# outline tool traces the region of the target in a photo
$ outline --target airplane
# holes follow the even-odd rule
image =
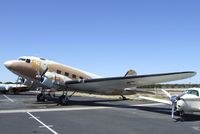
[[[0,84],[0,92],[6,94],[8,92],[13,92],[14,94],[18,94],[19,92],[23,92],[31,90],[25,85],[23,84]]]
[[[170,100],[166,100],[154,98],[149,97],[141,96],[139,98],[152,101],[159,102],[165,104],[171,105],[172,108],[171,113],[172,118],[174,118],[174,114],[175,112],[182,117],[186,114],[189,113],[200,112],[200,88],[190,88],[185,90],[184,91],[184,92],[180,94],[173,96],[170,93],[163,89],[161,89],[164,93],[169,99]]]
[[[107,78],[91,73],[72,67],[58,63],[54,61],[43,58],[30,56],[21,56],[18,60],[14,60],[6,61],[4,64],[6,68],[21,78],[24,82],[23,84],[41,91],[41,93],[37,95],[37,101],[40,102],[53,98],[49,92],[62,91],[62,95],[58,99],[59,104],[63,105],[68,104],[69,100],[75,92],[80,92],[92,94],[109,95],[120,95],[125,99],[124,95],[136,94],[137,90],[137,87],[147,85],[172,81],[179,80],[192,77],[197,73],[193,71],[180,72],[170,73],[157,74],[141,75],[137,75],[136,71],[130,69],[124,76],[114,77],[107,77]],[[69,91],[73,92],[70,96]]]

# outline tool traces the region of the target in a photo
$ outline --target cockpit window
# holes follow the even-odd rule
[[[26,63],[30,63],[32,61],[30,59],[26,59]]]
[[[17,59],[20,61],[26,61],[26,59],[22,58]]]
[[[196,90],[188,90],[187,89],[186,94],[190,94],[194,95],[199,96],[199,92]]]
[[[44,58],[40,58],[40,60],[47,60]]]
[[[22,61],[23,61],[27,63],[30,63],[32,61],[30,59],[20,58],[17,60]]]

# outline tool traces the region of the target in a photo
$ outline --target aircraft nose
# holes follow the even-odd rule
[[[36,70],[33,68],[31,63],[28,63],[24,61],[12,60],[10,61],[6,61],[4,64],[7,69],[14,73],[18,75],[21,75],[33,78],[35,77]]]
[[[185,105],[185,104],[183,100],[179,100],[178,102],[177,100],[177,108],[180,112],[181,111],[184,109]]]
[[[5,67],[9,69],[12,69],[13,67],[13,61],[6,61],[4,64]]]

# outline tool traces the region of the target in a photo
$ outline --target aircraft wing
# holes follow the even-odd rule
[[[67,87],[68,87],[74,90],[75,91],[84,91],[82,92],[91,91],[98,92],[116,90],[121,90],[126,88],[137,87],[141,86],[154,84],[159,83],[169,82],[171,81],[180,80],[191,77],[197,74],[196,73],[196,72],[189,71],[187,72],[182,72],[168,73],[158,74],[142,75],[138,75],[121,77],[117,77],[101,78],[96,79],[80,80],[69,81],[65,83]]]

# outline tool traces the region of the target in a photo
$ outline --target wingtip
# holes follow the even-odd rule
[[[194,76],[198,73],[194,71],[184,71],[186,72],[181,72],[179,73],[191,74],[193,76]]]
[[[189,72],[193,74],[193,76],[197,75],[197,72],[193,71],[191,71]]]

